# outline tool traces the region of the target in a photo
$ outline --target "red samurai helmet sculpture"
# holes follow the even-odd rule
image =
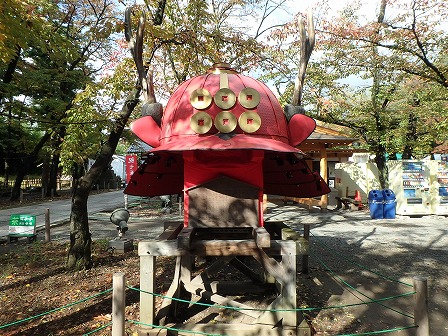
[[[192,78],[180,85],[170,98],[165,108],[160,125],[153,116],[147,115],[133,122],[130,128],[141,140],[153,147],[145,158],[143,163],[133,175],[125,190],[126,194],[150,197],[169,194],[184,194],[184,225],[200,227],[221,226],[247,226],[254,227],[263,225],[261,205],[264,194],[269,194],[296,197],[314,197],[331,192],[319,174],[312,172],[304,161],[302,152],[295,147],[308,137],[315,129],[315,120],[300,113],[287,117],[275,96],[265,84],[250,77],[239,74],[226,64],[216,64],[206,74]],[[289,110],[294,110],[294,106],[288,106]]]

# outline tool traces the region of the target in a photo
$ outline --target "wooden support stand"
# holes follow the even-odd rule
[[[165,226],[165,230],[156,240],[139,242],[138,249],[140,260],[140,321],[143,326],[140,331],[140,335],[184,335],[180,330],[186,330],[200,333],[223,334],[239,336],[258,335],[298,335],[302,336],[311,335],[308,324],[300,319],[297,310],[296,276],[297,255],[308,255],[308,242],[294,231],[281,222],[268,223],[262,228],[183,228],[183,224],[171,222]],[[172,256],[177,258],[172,282],[161,305],[156,312],[154,295],[156,278],[155,273],[156,260],[158,256]],[[211,307],[185,305],[169,298],[179,298],[187,293],[186,301],[198,301],[210,303]],[[236,279],[230,279],[229,273],[224,270],[231,265],[240,276]],[[199,270],[195,266],[196,257],[208,260]],[[197,311],[203,309],[198,318],[194,315]],[[249,299],[248,293],[253,293]]]

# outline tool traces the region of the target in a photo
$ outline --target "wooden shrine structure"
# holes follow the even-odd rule
[[[258,335],[262,336],[275,335],[301,336],[312,335],[307,323],[297,311],[297,295],[296,291],[297,257],[308,254],[308,241],[283,223],[279,222],[265,223],[265,227],[253,229],[246,228],[226,229],[202,229],[184,228],[182,223],[167,222],[163,233],[155,241],[144,241],[139,243],[138,251],[140,258],[140,322],[147,327],[142,327],[141,335],[185,335],[175,330],[189,330],[191,335],[194,331],[202,333],[238,336],[247,335]],[[179,302],[169,298],[180,298],[182,294],[182,299],[191,300],[201,298],[220,307],[235,307],[221,323],[206,318],[204,323],[179,324]],[[165,295],[161,306],[156,310],[154,293],[156,289],[156,264],[158,256],[169,256],[176,257],[176,264],[172,283]],[[250,293],[266,293],[266,290],[279,294],[271,301],[265,304],[263,310],[258,310],[260,305],[251,306],[232,298],[232,296]],[[211,280],[212,275],[229,264],[245,276],[246,280]],[[197,276],[195,266],[198,258],[212,258]],[[152,324],[157,327],[149,328]]]

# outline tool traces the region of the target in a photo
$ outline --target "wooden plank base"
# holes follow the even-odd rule
[[[190,335],[194,332],[234,336],[311,336],[309,325],[304,321],[299,325],[297,309],[296,277],[297,271],[296,267],[297,255],[308,255],[308,242],[296,232],[281,222],[270,223],[266,228],[254,230],[252,234],[247,235],[246,229],[241,231],[241,239],[231,239],[239,236],[237,230],[231,229],[227,236],[225,229],[215,230],[182,228],[174,223],[165,226],[166,230],[154,241],[143,241],[139,243],[140,266],[141,270],[140,287],[150,292],[155,288],[154,265],[158,256],[177,256],[173,280],[166,296],[193,301],[209,302],[212,306],[208,308],[199,306],[191,307],[188,304],[165,298],[156,316],[153,296],[146,294],[141,295],[140,306],[140,321],[144,324],[157,325],[161,328],[142,327],[139,335]],[[256,299],[251,299],[249,304],[242,303],[238,296],[229,296],[232,285],[236,289],[245,289],[244,295],[260,295],[258,304]],[[195,258],[204,258],[209,263],[200,266],[200,273],[195,267]],[[259,311],[262,301],[264,306],[276,312]],[[163,329],[164,323],[182,331]],[[237,280],[228,278],[235,274],[227,272],[238,272]],[[171,325],[171,322],[186,321],[183,325]],[[221,307],[237,307],[237,310],[225,309]],[[220,316],[215,319],[209,312]],[[201,311],[200,318],[194,315]],[[254,292],[249,291],[253,286]],[[204,318],[208,313],[210,317]]]
[[[305,321],[304,325],[300,325],[296,328],[283,328],[273,327],[269,325],[255,324],[256,325],[238,324],[198,324],[176,325],[170,325],[170,329],[178,329],[179,331],[163,329],[142,330],[139,332],[139,336],[188,336],[195,335],[194,332],[202,334],[217,335],[240,336],[255,336],[253,335],[262,336],[311,336],[311,332]]]

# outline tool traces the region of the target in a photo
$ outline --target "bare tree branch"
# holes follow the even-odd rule
[[[302,102],[303,87],[305,78],[306,70],[312,52],[315,45],[315,34],[312,11],[310,8],[307,14],[307,25],[306,29],[302,18],[299,15],[299,28],[301,43],[301,47],[299,65],[299,69],[295,84],[292,101],[292,105],[296,106],[300,106]]]
[[[268,5],[270,2],[270,0],[266,0],[265,4],[264,5],[264,11],[255,35],[255,39],[262,35],[263,33],[274,28],[274,27],[285,26],[283,25],[277,25],[269,27],[263,30],[261,30],[261,28],[265,20],[274,12],[283,5],[286,1],[282,1],[277,4],[274,6],[269,7]]]
[[[147,78],[148,72],[148,66],[145,67],[143,61],[143,39],[146,20],[146,15],[143,11],[139,19],[139,21],[135,36],[133,33],[131,19],[132,8],[127,8],[125,12],[125,36],[128,43],[128,47],[133,57],[137,70],[139,83],[142,88],[142,92],[145,102],[154,103],[156,102],[155,96],[151,94],[155,91],[149,86],[152,84],[152,80]]]

